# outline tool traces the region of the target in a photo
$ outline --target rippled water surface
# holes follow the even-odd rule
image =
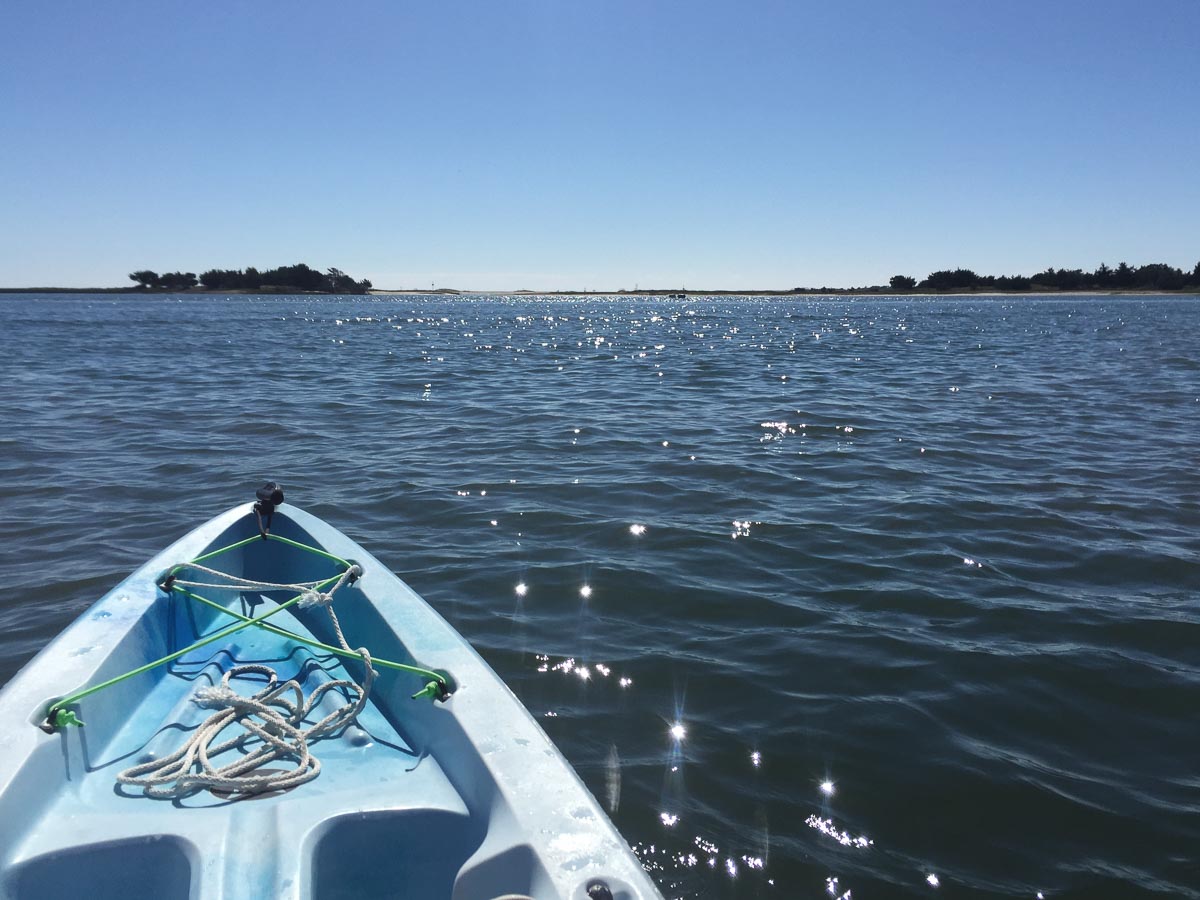
[[[0,297],[4,346],[0,400],[0,681],[5,679],[106,589],[163,546],[274,477],[295,501],[363,543],[412,585],[479,649],[564,751],[670,897],[1200,897],[1200,366],[1197,298],[622,299],[11,296]]]

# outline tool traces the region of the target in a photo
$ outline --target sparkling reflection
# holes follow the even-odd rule
[[[612,669],[608,665],[599,662],[588,665],[580,662],[573,657],[565,658],[553,664],[549,655],[539,653],[534,656],[537,666],[536,671],[543,674],[556,673],[564,675],[573,675],[584,681],[592,681],[594,674],[608,679],[612,674]],[[633,680],[625,675],[615,679],[620,688],[625,689],[633,685]]]
[[[806,825],[833,839],[843,846],[864,849],[874,845],[874,841],[865,835],[854,837],[847,831],[838,829],[832,820],[812,814],[804,821]]]

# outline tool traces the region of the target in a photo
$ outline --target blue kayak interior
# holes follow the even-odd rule
[[[66,896],[84,885],[93,897],[272,896],[299,881],[313,897],[493,897],[497,880],[505,892],[527,892],[541,877],[535,856],[516,847],[473,872],[462,869],[486,838],[488,797],[485,779],[448,776],[429,744],[446,715],[432,699],[410,697],[424,686],[417,674],[381,669],[358,721],[310,745],[322,768],[318,778],[297,788],[238,799],[205,789],[174,799],[149,799],[138,789],[116,783],[116,774],[130,766],[170,754],[212,713],[192,701],[199,687],[218,684],[232,666],[249,663],[271,665],[282,681],[296,679],[307,695],[324,681],[350,678],[362,684],[364,664],[252,625],[157,668],[109,687],[76,703],[84,728],[65,728],[26,763],[36,769],[27,781],[47,788],[26,802],[37,809],[37,824],[27,829],[2,886],[14,897]],[[237,620],[134,573],[85,615],[98,619],[118,617],[135,592],[156,591],[157,597],[107,652],[93,679],[97,683],[179,650],[229,627]],[[246,580],[293,583],[326,579],[342,569],[328,558],[277,541],[257,540],[213,558],[207,565]],[[392,577],[366,566],[362,580],[337,591],[334,606],[351,647],[366,646],[373,656],[416,665],[392,615],[387,621],[366,595],[375,580]],[[295,591],[229,589],[209,574],[190,572],[185,577],[214,585],[192,590],[244,616],[255,617],[296,595]],[[325,608],[293,606],[268,619],[271,624],[312,641],[337,643]],[[208,545],[206,552],[254,536],[254,521],[243,516]],[[272,532],[305,544],[319,543],[292,520],[280,515]],[[478,776],[452,726],[442,748]],[[335,689],[308,716],[308,725],[347,700]],[[229,684],[240,694],[250,695],[266,684],[262,677],[241,677]]]

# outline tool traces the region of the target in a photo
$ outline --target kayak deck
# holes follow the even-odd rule
[[[319,519],[289,506],[276,513],[270,541],[260,540],[249,504],[216,517],[146,563],[85,612],[0,692],[0,899],[88,894],[90,900],[388,897],[427,900],[489,900],[505,894],[588,900],[590,887],[603,882],[615,900],[652,900],[661,896],[611,823],[531,716],[467,643],[413,591],[360,546]],[[379,673],[355,721],[308,746],[321,765],[319,776],[292,789],[240,797],[202,788],[173,799],[156,799],[116,780],[118,772],[179,748],[212,712],[192,702],[198,690],[215,686],[234,665],[265,664],[310,692],[329,681],[348,679],[363,684],[362,658],[328,650],[338,642],[325,608],[289,606],[265,620],[287,635],[255,625],[224,634],[238,619],[158,586],[170,568],[239,542],[245,543],[205,564],[241,579],[279,583],[319,582],[340,571],[331,559],[358,563],[364,575],[337,590],[333,605],[350,648],[367,647]],[[242,617],[257,617],[288,602],[295,592],[216,586],[187,588]],[[186,651],[170,662],[65,703],[86,724],[46,734],[36,727],[54,704],[82,688],[103,683],[217,634],[221,638]],[[387,666],[388,662],[443,673],[451,693],[445,701],[413,696],[428,684],[428,676]],[[331,689],[305,720],[310,725],[348,698]],[[264,686],[261,676],[236,677],[228,685],[245,698]],[[217,766],[245,751],[236,746],[212,761]],[[296,541],[325,551],[305,554],[284,542]],[[286,757],[264,768],[290,769],[295,761]],[[192,572],[187,579],[206,583],[210,577]]]
[[[232,666],[250,663],[270,665],[283,681],[295,679],[307,695],[324,681],[352,678],[361,682],[363,666],[252,625],[218,644],[196,648],[157,672],[140,675],[136,704],[126,708],[99,695],[81,704],[84,728],[66,756],[67,780],[17,849],[18,864],[13,881],[17,896],[55,896],[76,892],[83,884],[128,896],[189,897],[197,874],[214,895],[273,896],[278,884],[311,880],[316,896],[449,896],[457,870],[481,842],[464,803],[433,758],[415,750],[372,699],[343,733],[313,742],[311,749],[322,765],[320,777],[295,789],[237,799],[209,789],[174,800],[148,800],[114,778],[124,768],[172,753],[212,712],[191,702],[198,687],[217,684]],[[144,647],[145,655],[180,649],[235,622],[173,593],[157,602],[169,607],[161,647]],[[287,598],[287,594],[214,589],[203,593],[244,615],[256,616]],[[294,614],[290,608],[270,618],[271,624],[313,641],[327,640],[304,622],[327,615],[319,608]],[[310,725],[346,700],[332,691],[305,721]],[[240,694],[247,695],[264,686],[263,678],[244,677],[230,683]],[[350,587],[338,596],[341,608],[363,599]],[[108,731],[112,737],[102,742],[94,739]],[[130,802],[150,805],[131,809]]]

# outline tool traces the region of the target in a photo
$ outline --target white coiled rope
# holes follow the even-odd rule
[[[320,772],[320,761],[309,751],[309,742],[344,728],[362,711],[376,675],[366,648],[350,649],[330,604],[334,595],[348,580],[361,574],[361,568],[353,564],[324,595],[314,589],[321,582],[277,584],[240,579],[197,565],[187,566],[228,580],[218,587],[232,589],[285,589],[303,593],[299,606],[311,605],[309,594],[328,611],[341,648],[361,655],[366,669],[362,686],[348,678],[321,683],[306,699],[298,681],[279,682],[274,668],[259,664],[238,664],[225,673],[219,685],[200,688],[192,698],[197,705],[215,710],[178,750],[165,757],[136,765],[118,774],[118,783],[142,788],[150,798],[176,798],[206,789],[232,794],[254,794],[289,789],[314,779]],[[343,690],[353,698],[306,729],[302,725],[330,691]],[[266,686],[247,698],[229,687],[230,679],[244,675],[266,676]],[[211,760],[236,747],[243,749],[257,737],[261,745],[220,767]],[[295,761],[291,770],[257,771],[264,765],[286,758]],[[224,729],[233,725],[241,726],[242,732],[216,744]],[[214,584],[176,581],[181,585],[213,588]]]

